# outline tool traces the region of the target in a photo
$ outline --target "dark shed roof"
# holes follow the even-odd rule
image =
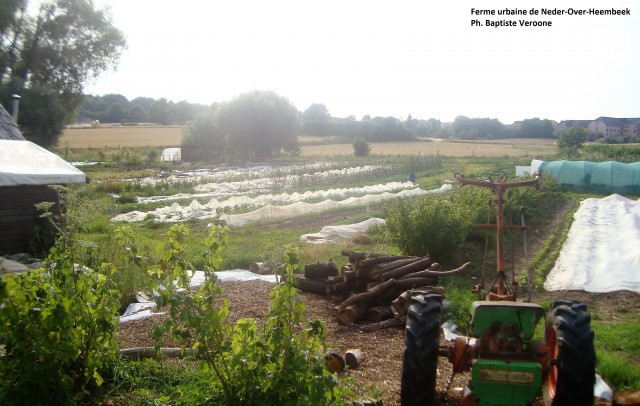
[[[9,140],[25,140],[18,127],[14,121],[12,117],[4,108],[0,103],[0,139]]]

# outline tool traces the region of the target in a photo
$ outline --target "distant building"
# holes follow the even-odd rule
[[[590,136],[595,136],[595,138],[622,137],[635,137],[640,136],[640,118],[624,118],[600,117],[588,124],[588,131]]]
[[[584,129],[588,131],[589,124],[593,121],[591,120],[563,120],[558,123],[556,127],[556,131],[560,132],[561,131],[565,131],[570,129],[577,125],[579,127]]]

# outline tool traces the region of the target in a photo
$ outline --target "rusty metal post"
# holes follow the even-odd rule
[[[495,197],[497,206],[496,225],[476,225],[481,228],[495,228],[497,241],[496,253],[497,267],[497,277],[495,285],[497,297],[494,300],[515,300],[515,295],[509,295],[506,289],[506,278],[504,272],[504,229],[524,228],[522,226],[510,225],[504,226],[503,201],[503,194],[505,190],[517,187],[532,186],[539,188],[541,177],[541,172],[537,173],[534,179],[526,181],[510,182],[506,182],[507,177],[505,173],[501,171],[492,171],[487,180],[476,180],[464,178],[464,175],[454,170],[454,177],[463,185],[471,185],[491,188]],[[495,175],[499,175],[497,180],[492,179]]]

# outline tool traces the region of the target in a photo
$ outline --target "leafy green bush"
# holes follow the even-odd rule
[[[0,404],[72,404],[84,398],[93,387],[102,385],[101,369],[108,363],[116,358],[117,348],[115,337],[118,320],[119,295],[112,283],[115,271],[113,266],[106,264],[94,271],[73,264],[73,257],[68,253],[53,249],[45,268],[23,274],[0,277],[0,343],[6,348],[0,363]]]
[[[464,243],[471,227],[472,221],[469,211],[446,196],[430,196],[413,202],[399,199],[391,204],[387,212],[387,225],[391,241],[397,245],[406,255],[429,255],[436,259],[450,258]]]
[[[241,319],[232,327],[228,320],[228,303],[221,298],[222,291],[213,272],[222,262],[222,252],[227,244],[227,229],[217,226],[212,228],[205,242],[208,251],[206,256],[205,281],[198,292],[189,292],[188,265],[183,260],[185,251],[184,244],[189,231],[184,225],[175,225],[168,232],[168,241],[165,247],[166,256],[148,271],[157,281],[158,306],[169,305],[171,317],[164,323],[155,327],[154,334],[159,348],[166,336],[182,344],[182,348],[189,347],[198,350],[202,370],[211,372],[217,377],[217,390],[228,404],[306,404],[311,405],[342,404],[341,395],[347,393],[347,389],[341,389],[336,378],[324,368],[324,362],[321,356],[324,349],[324,324],[319,321],[307,322],[304,317],[305,306],[293,285],[293,278],[288,279],[292,282],[277,285],[270,294],[271,303],[266,324],[260,328],[252,318]],[[289,252],[287,262],[287,271],[291,276],[298,268],[298,256]]]
[[[358,138],[353,142],[354,154],[355,156],[362,157],[369,156],[371,149],[371,147],[369,143],[363,138]]]
[[[450,321],[454,323],[462,334],[466,335],[470,334],[471,305],[478,298],[467,285],[454,278],[446,278],[442,280],[445,288],[445,297],[450,304],[446,309],[443,318],[446,321]]]

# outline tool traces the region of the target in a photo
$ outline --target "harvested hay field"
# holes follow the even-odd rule
[[[371,155],[437,155],[463,157],[467,156],[484,157],[532,157],[551,154],[556,152],[555,140],[547,139],[506,139],[508,140],[455,142],[449,141],[432,141],[371,143]],[[353,146],[349,144],[330,144],[328,145],[308,145],[302,146],[302,156],[341,156],[353,154]]]
[[[105,126],[98,128],[77,128],[65,129],[59,141],[59,146],[73,148],[108,148],[131,147],[159,147],[178,146],[181,144],[183,133],[183,127],[173,127],[165,126],[159,127],[133,126],[129,127],[123,126],[116,126],[110,127]]]
[[[456,141],[426,140],[414,142],[395,142],[371,143],[373,155],[436,155],[462,157],[470,156],[485,157],[532,157],[556,153],[555,141],[548,139],[508,139],[506,140],[480,141]],[[65,130],[59,141],[59,147],[80,148],[104,148],[109,149],[130,147],[159,147],[180,146],[183,134],[183,127],[120,126],[110,126],[104,125],[99,128],[70,128]],[[317,156],[321,157],[348,156],[353,154],[353,144],[315,144],[322,139],[313,139],[308,136],[300,136],[303,156]],[[332,138],[323,141],[331,142]],[[311,142],[315,145],[307,145]]]

